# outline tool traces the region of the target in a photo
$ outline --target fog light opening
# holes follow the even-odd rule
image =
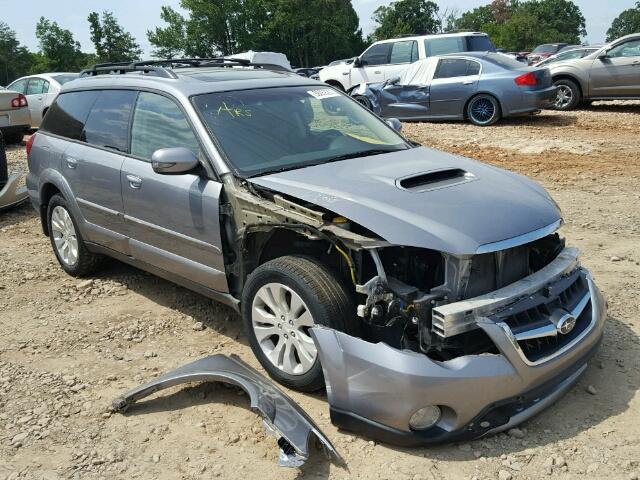
[[[435,405],[431,405],[419,409],[412,415],[409,421],[409,427],[413,430],[425,430],[432,427],[440,420],[442,413],[440,407]]]

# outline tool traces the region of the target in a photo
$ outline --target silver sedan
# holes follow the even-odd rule
[[[502,54],[485,52],[470,52],[463,54],[437,56],[414,62],[401,76],[383,83],[358,85],[350,93],[358,101],[382,117],[393,117],[403,120],[469,120],[476,125],[483,126],[494,124],[501,118],[529,113],[550,106],[556,95],[557,88],[553,85],[548,69],[527,66]]]

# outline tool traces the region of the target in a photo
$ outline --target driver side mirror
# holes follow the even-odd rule
[[[152,155],[151,159],[153,171],[159,174],[183,174],[191,171],[199,165],[199,160],[191,150],[184,147],[177,147],[173,148],[157,149]]]
[[[352,63],[352,66],[355,68],[361,68],[363,65],[362,60],[359,58],[361,57],[355,57]]]
[[[609,58],[609,54],[608,56],[609,50],[605,50],[598,55],[598,59],[603,60]]]
[[[402,125],[400,121],[396,118],[389,118],[385,120],[385,123],[397,132],[400,132],[402,129]]]

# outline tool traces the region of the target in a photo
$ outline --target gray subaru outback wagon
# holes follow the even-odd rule
[[[385,122],[341,92],[313,80],[244,61],[189,59],[95,67],[64,86],[39,130],[28,142],[28,190],[61,267],[72,276],[91,275],[107,256],[134,265],[227,304],[241,312],[250,345],[265,370],[281,384],[307,392],[326,386],[333,422],[384,441],[408,445],[477,437],[507,429],[539,412],[568,390],[583,371],[601,340],[606,306],[589,272],[580,265],[576,248],[567,247],[557,231],[562,224],[560,209],[543,188],[528,178],[475,161],[417,145],[400,136],[398,122]]]

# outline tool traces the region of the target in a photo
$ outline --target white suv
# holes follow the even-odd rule
[[[320,80],[326,83],[346,91],[362,83],[375,83],[384,81],[398,75],[408,65],[420,59],[424,59],[431,56],[470,51],[495,51],[495,47],[487,34],[476,32],[464,32],[460,33],[414,36],[409,36],[375,42],[363,53],[348,63],[328,67],[320,71]]]

